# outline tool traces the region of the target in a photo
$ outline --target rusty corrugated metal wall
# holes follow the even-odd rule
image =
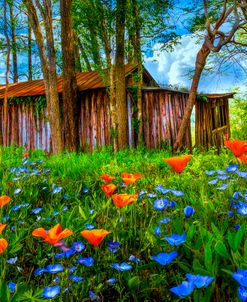
[[[182,118],[188,94],[168,91],[160,89],[143,89],[143,143],[149,148],[160,148],[165,145],[171,145],[174,143]],[[34,103],[26,103],[17,104],[13,102],[9,105],[8,120],[8,145],[12,144],[25,146],[29,149],[42,149],[48,152],[51,152],[51,142],[50,131],[46,108],[37,111],[34,98]],[[98,146],[111,145],[111,118],[109,104],[109,98],[106,89],[96,89],[94,90],[88,90],[81,93],[79,129],[80,135],[80,145],[82,149],[91,151]],[[134,125],[134,101],[132,96],[129,92],[127,95],[129,146],[135,146]],[[185,139],[184,143],[189,149],[191,146],[191,135],[189,127]],[[3,132],[3,106],[0,102],[0,121]]]

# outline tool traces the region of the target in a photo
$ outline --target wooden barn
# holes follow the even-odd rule
[[[8,122],[7,145],[23,145],[30,149],[41,149],[51,152],[51,138],[45,98],[45,89],[43,79],[26,82],[21,82],[9,85],[8,90],[9,109],[8,114]],[[149,148],[160,148],[166,145],[172,145],[175,141],[185,109],[188,93],[160,88],[145,68],[143,74],[142,100],[143,144]],[[80,117],[79,121],[80,145],[82,150],[92,150],[97,147],[109,145],[112,143],[111,130],[111,121],[109,101],[109,88],[104,80],[104,74],[101,75],[95,71],[77,73],[77,82],[80,100]],[[229,132],[229,115],[228,100],[233,94],[199,95],[196,105],[196,145],[202,145],[206,147],[223,145],[223,135]],[[129,147],[135,146],[136,93],[135,82],[137,67],[132,65],[126,65],[125,72],[127,89],[128,127]],[[5,88],[0,86],[0,131],[3,132],[3,101]],[[191,130],[189,126],[184,139],[184,145],[190,149],[192,144],[191,139]],[[58,91],[61,96],[62,88],[62,77],[58,77]]]

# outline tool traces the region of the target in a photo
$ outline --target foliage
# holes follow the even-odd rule
[[[233,100],[229,102],[230,106],[230,126],[231,130],[232,138],[236,138],[244,140],[246,140],[247,138],[247,95],[240,94],[240,95],[235,97],[234,100]]]
[[[91,154],[79,154],[67,153],[49,157],[40,151],[29,151],[29,157],[22,158],[22,148],[9,148],[0,148],[0,195],[9,195],[12,199],[10,203],[1,208],[1,222],[8,224],[2,235],[9,243],[8,248],[0,255],[1,263],[1,294],[5,296],[5,301],[46,301],[42,298],[44,287],[60,284],[61,292],[53,301],[80,301],[88,301],[94,297],[96,301],[102,298],[106,301],[179,301],[170,290],[186,279],[186,273],[215,277],[205,289],[195,289],[191,295],[192,301],[233,301],[237,295],[237,284],[230,275],[238,269],[247,269],[246,254],[247,241],[245,217],[238,213],[239,208],[233,205],[243,200],[246,188],[245,174],[230,173],[224,168],[231,163],[236,163],[236,159],[225,149],[219,157],[213,150],[201,154],[196,150],[186,169],[180,174],[176,174],[161,160],[170,156],[168,150],[150,151],[140,148],[136,150],[123,150],[114,154],[111,149],[96,150]],[[86,248],[70,256],[57,258],[56,254],[61,253],[59,247],[53,247],[31,235],[34,229],[41,227],[47,230],[58,223],[72,230],[74,234],[66,239],[66,246],[71,247],[74,242],[83,241]],[[106,173],[117,178],[112,182],[118,185],[116,193],[140,194],[139,199],[134,203],[120,209],[115,206],[110,198],[106,197],[100,187],[104,182],[99,176]],[[92,247],[80,234],[87,224],[93,224],[96,229],[104,229],[112,233],[97,247]],[[126,188],[122,186],[122,181],[120,176],[122,172],[143,173],[144,177]],[[173,234],[186,234],[179,246],[172,247],[164,237],[171,239]],[[165,196],[171,205],[162,210],[154,210],[154,204]],[[48,265],[58,263],[64,267],[64,271],[54,274],[48,273]],[[69,278],[72,265],[77,267],[73,275],[84,278],[84,280],[76,282]],[[17,283],[16,292],[11,294],[7,286],[10,281]],[[113,254],[109,247],[109,240],[120,243]],[[88,261],[91,256],[95,262],[86,266],[79,263]],[[246,171],[246,166],[233,166],[235,170]],[[47,272],[39,274],[37,268],[46,268]],[[170,255],[173,250],[178,252],[176,259]],[[217,185],[208,184],[213,178],[217,180]],[[232,211],[234,215],[228,216],[228,210]],[[39,213],[31,212],[40,207]],[[224,183],[228,186],[224,189],[220,189]],[[194,208],[188,213],[188,205]],[[160,263],[167,263],[165,269]],[[167,192],[164,188],[175,189]],[[235,225],[241,226],[236,230]],[[155,258],[162,262],[157,263]],[[77,261],[78,257],[83,260]]]

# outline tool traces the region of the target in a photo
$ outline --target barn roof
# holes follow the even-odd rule
[[[45,95],[45,88],[43,79],[37,80],[9,84],[8,89],[8,97],[34,96]],[[80,72],[76,74],[76,78],[79,91],[91,89],[96,89],[103,88],[108,86],[104,78],[104,70],[102,75],[96,71],[90,71],[88,72]],[[128,76],[137,70],[137,65],[126,64],[125,67],[125,76]],[[62,92],[63,78],[62,76],[58,76],[57,79],[58,92],[60,93]],[[143,72],[145,77],[155,85],[157,85],[155,81],[151,76],[145,68]],[[4,98],[5,84],[4,87],[0,87],[0,99]]]

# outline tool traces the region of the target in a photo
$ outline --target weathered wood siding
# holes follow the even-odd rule
[[[211,147],[216,146],[219,150],[224,144],[224,135],[226,134],[230,135],[229,111],[228,98],[217,98],[215,99],[211,99],[207,102],[199,101],[196,102],[195,119],[195,145],[198,147],[203,147],[207,149]]]

